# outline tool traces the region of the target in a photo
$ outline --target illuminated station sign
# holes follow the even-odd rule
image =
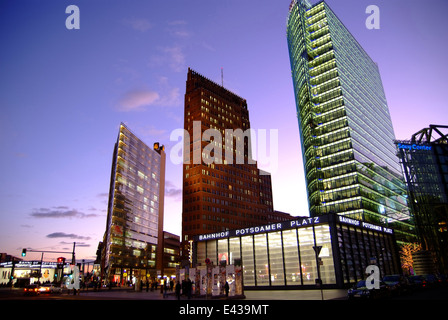
[[[324,223],[328,223],[328,216],[319,216],[315,217],[298,217],[295,219],[266,225],[249,227],[213,233],[198,235],[194,237],[196,241],[204,241],[238,236],[251,235],[268,232],[284,230],[311,226]],[[374,230],[385,233],[393,234],[393,229],[387,228],[369,223],[341,216],[339,216],[338,219],[339,223],[348,224],[361,228]]]

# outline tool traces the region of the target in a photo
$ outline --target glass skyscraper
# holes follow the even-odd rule
[[[330,214],[341,215],[394,228],[399,241],[411,241],[414,236],[414,230],[407,204],[406,191],[394,145],[394,132],[378,67],[326,3],[322,1],[312,5],[307,0],[297,1],[291,2],[287,23],[287,37],[302,148],[303,159],[306,177],[310,215],[315,216]]]
[[[114,149],[109,196],[106,230],[103,241],[104,249],[102,265],[107,281],[125,284],[129,281],[138,280],[146,281],[150,277],[156,277],[156,270],[162,271],[163,243],[163,217],[165,178],[165,156],[164,147],[155,142],[153,150],[138,138],[122,123],[120,127],[118,138]]]

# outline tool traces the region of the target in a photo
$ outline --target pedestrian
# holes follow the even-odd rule
[[[150,280],[146,279],[146,292],[148,292],[149,288],[149,281]]]
[[[168,289],[167,284],[165,279],[163,286],[163,298],[166,298],[167,294],[167,287]]]
[[[181,286],[178,280],[175,287],[175,288],[177,299],[180,300]]]
[[[188,299],[192,298],[191,297],[192,289],[192,283],[190,278],[188,278],[186,285]]]
[[[227,281],[225,283],[225,287],[224,285],[225,290],[226,298],[228,298],[229,290],[229,285]]]
[[[181,289],[182,295],[186,295],[187,291],[186,285],[186,281],[187,280],[183,279],[181,285]]]

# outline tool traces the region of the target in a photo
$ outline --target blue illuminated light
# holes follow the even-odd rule
[[[406,144],[398,143],[398,147],[399,149],[414,150],[423,150],[428,151],[432,149],[432,147],[427,145],[410,144]]]

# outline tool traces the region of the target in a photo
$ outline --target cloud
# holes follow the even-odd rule
[[[182,101],[180,92],[180,88],[174,88],[163,85],[160,91],[160,93],[152,90],[144,89],[132,90],[124,94],[119,100],[116,107],[117,110],[122,112],[145,111],[147,107],[151,106],[170,107],[176,107],[181,105]]]
[[[182,189],[177,187],[170,181],[166,181],[165,188],[165,196],[172,198],[175,198],[176,200],[180,200],[182,195]]]
[[[63,218],[87,218],[98,217],[98,214],[86,214],[75,209],[70,209],[65,206],[58,206],[60,207],[44,208],[34,209],[30,216],[34,218],[58,218],[56,219]]]
[[[164,129],[159,129],[151,125],[147,125],[142,128],[139,128],[138,131],[140,135],[145,137],[149,137],[152,139],[156,138],[165,137],[166,136],[168,131]]]
[[[119,85],[122,84],[137,80],[141,78],[140,72],[134,67],[129,65],[129,61],[125,59],[118,59],[116,63],[113,66],[114,70],[118,73],[116,80],[115,78],[115,83]]]
[[[175,21],[170,21],[169,20],[168,25],[172,26],[187,25],[187,22],[184,20],[173,20]]]
[[[186,65],[186,60],[184,52],[180,46],[171,46],[169,47],[159,47],[158,49],[159,53],[157,55],[153,55],[150,59],[148,65],[150,67],[157,67],[169,65],[170,69],[176,72],[180,72],[185,71]]]
[[[62,232],[55,232],[50,234],[49,234],[45,237],[50,238],[66,238],[84,240],[89,240],[92,238],[88,237],[81,236],[74,234],[69,234]],[[77,244],[76,244],[77,246],[79,245]]]
[[[183,121],[183,119],[182,115],[179,115],[179,113],[172,112],[168,112],[167,115],[168,118],[177,122],[181,124],[183,124],[182,119]]]
[[[76,248],[83,247],[91,247],[91,245],[83,242],[76,242]],[[62,245],[73,245],[73,243],[71,242],[60,241],[62,242],[58,242]],[[67,250],[71,250],[71,248],[67,248]]]
[[[215,52],[216,51],[215,47],[214,47],[211,45],[205,42],[203,42],[202,45],[204,48],[212,52]]]
[[[142,32],[144,32],[152,28],[152,24],[146,19],[132,18],[128,19],[123,20],[123,23],[128,26],[129,26],[135,30]]]
[[[163,52],[167,54],[169,56],[170,60],[169,65],[172,70],[179,72],[184,71],[185,63],[185,56],[181,48],[179,47],[168,47],[163,49]]]
[[[190,33],[188,31],[184,30],[175,30],[171,32],[173,33],[172,34],[177,37],[184,38],[186,38],[190,37]]]
[[[14,154],[15,157],[20,158],[27,158],[28,156],[28,154],[26,153],[20,152],[18,152]]]
[[[108,198],[109,197],[109,193],[100,193],[96,195],[98,196],[96,197],[103,198]]]
[[[163,95],[158,103],[159,104],[162,106],[176,106],[180,105],[182,101],[181,102],[180,89],[178,88],[171,88],[167,93]]]
[[[174,20],[176,21],[172,21],[168,22],[168,27],[169,25],[168,31],[170,35],[175,37],[178,38],[183,38],[185,39],[191,37],[191,33],[190,32],[186,30],[187,22],[183,20]]]
[[[154,104],[160,97],[158,93],[154,91],[148,90],[135,90],[126,93],[120,100],[117,107],[119,111],[129,112],[130,111],[143,111],[145,107]]]
[[[157,103],[163,106],[174,107],[181,106],[183,102],[182,95],[181,97],[180,89],[177,87],[173,87],[170,85],[168,77],[164,76],[160,76],[162,77],[159,77],[158,83],[160,87],[161,97],[160,101]]]

